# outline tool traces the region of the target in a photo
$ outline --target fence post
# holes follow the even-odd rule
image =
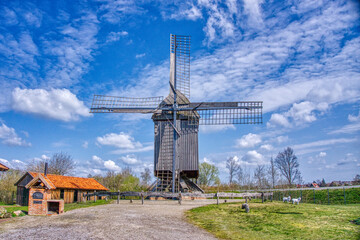
[[[96,190],[94,190],[94,202],[96,202]]]
[[[216,195],[217,197],[217,205],[219,205],[219,193],[218,191]]]
[[[314,204],[316,204],[315,197],[315,189],[313,189],[313,192]]]
[[[345,191],[345,187],[343,189],[344,199],[344,203],[346,206],[346,198]]]
[[[182,197],[182,195],[180,191],[179,193],[179,205],[181,205]]]
[[[264,192],[261,193],[262,203],[264,203]]]
[[[302,190],[300,190],[300,197],[302,201]]]
[[[120,190],[118,190],[117,203],[118,204],[119,204],[120,196]]]
[[[144,203],[144,195],[142,190],[141,194],[142,206]]]
[[[329,189],[327,189],[327,194],[328,206],[330,204],[329,195]]]

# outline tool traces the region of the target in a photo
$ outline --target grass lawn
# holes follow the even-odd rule
[[[65,212],[79,208],[83,208],[95,206],[101,205],[108,204],[112,202],[111,200],[106,201],[104,200],[97,200],[96,202],[92,201],[83,202],[79,203],[73,203],[65,204],[64,209]]]
[[[360,204],[346,205],[323,205],[305,204],[295,205],[278,202],[273,202],[259,203],[249,202],[250,213],[246,213],[244,209],[241,209],[241,203],[231,203],[216,205],[209,205],[189,210],[186,214],[189,221],[194,224],[205,229],[221,239],[360,239],[360,226],[349,222],[360,217]]]

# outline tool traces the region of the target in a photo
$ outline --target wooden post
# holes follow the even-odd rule
[[[118,204],[119,204],[120,198],[120,190],[118,190],[117,203]]]
[[[179,192],[179,200],[178,198],[179,205],[181,205],[182,197],[181,192]]]
[[[94,190],[94,202],[96,202],[96,190]]]
[[[217,205],[219,205],[219,193],[218,191],[216,195],[217,197]]]
[[[302,201],[302,190],[300,190],[300,195]]]
[[[273,193],[271,193],[271,197],[269,198],[271,198],[271,202],[273,202]]]
[[[327,194],[328,206],[330,204],[329,195],[329,189],[327,189]]]
[[[345,190],[345,186],[343,189],[344,201],[345,206],[346,204],[346,199]]]
[[[83,199],[86,204],[87,201],[87,195],[85,198],[85,193],[83,193]]]
[[[142,190],[141,194],[142,206],[144,203],[144,195]]]
[[[313,189],[313,196],[314,204],[316,204],[315,197],[315,189]]]
[[[264,203],[264,192],[261,193],[262,203]]]

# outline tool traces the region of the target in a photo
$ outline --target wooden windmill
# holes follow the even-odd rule
[[[94,95],[91,109],[91,113],[153,113],[152,118],[154,122],[154,173],[158,180],[153,185],[153,190],[158,191],[170,191],[174,192],[185,191],[203,191],[190,179],[197,179],[199,175],[198,142],[198,135],[199,125],[248,124],[258,124],[262,123],[262,101],[222,102],[190,102],[190,36],[181,36],[170,34],[170,94],[164,99],[163,97],[133,98],[98,95]]]

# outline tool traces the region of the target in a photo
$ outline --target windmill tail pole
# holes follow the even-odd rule
[[[173,152],[172,171],[172,192],[175,193],[175,181],[176,175],[175,171],[176,167],[176,138],[177,140],[176,123],[177,98],[176,87],[176,46],[177,48],[176,40],[176,36],[174,36],[174,64],[173,79],[174,79],[173,86],[174,101],[173,104],[173,123],[174,127],[173,146]]]

